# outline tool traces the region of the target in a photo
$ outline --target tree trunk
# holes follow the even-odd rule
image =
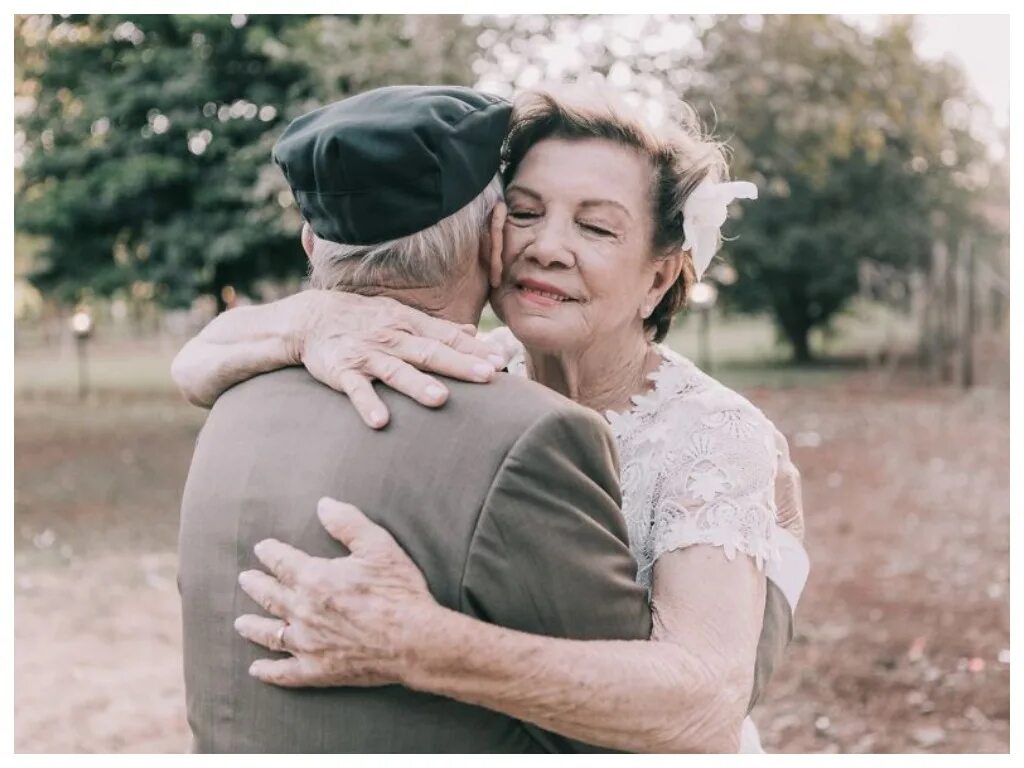
[[[802,295],[797,291],[793,291],[780,302],[775,304],[775,317],[792,351],[792,362],[801,364],[811,362],[813,358],[809,342],[809,334],[813,324],[809,316],[806,303]]]
[[[813,361],[813,357],[809,343],[809,336],[810,328],[805,326],[786,331],[787,337],[792,349],[793,356],[792,361],[799,364],[805,364]]]

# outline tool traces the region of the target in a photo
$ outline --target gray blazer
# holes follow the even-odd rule
[[[535,634],[582,639],[645,639],[652,626],[646,595],[637,584],[621,512],[615,453],[610,433],[600,417],[533,382],[507,375],[486,386],[448,381],[452,397],[440,412],[430,411],[383,387],[379,391],[393,415],[389,427],[376,433],[363,425],[345,398],[313,380],[304,370],[292,368],[256,377],[227,391],[215,404],[198,439],[182,503],[179,582],[182,599],[186,697],[196,752],[538,752],[596,750],[498,713],[397,686],[290,690],[259,683],[247,674],[248,665],[268,652],[238,637],[232,626],[237,615],[261,611],[236,585],[239,571],[260,567],[251,548],[262,538],[274,537],[319,556],[342,556],[347,551],[323,530],[314,512],[317,500],[326,494],[352,503],[390,531],[422,571],[439,603],[483,620]],[[789,638],[791,617],[780,592],[770,587],[754,698]]]

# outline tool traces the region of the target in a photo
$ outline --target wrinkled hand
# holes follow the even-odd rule
[[[325,498],[318,503],[318,514],[325,529],[351,551],[349,556],[332,559],[313,557],[272,538],[256,544],[256,555],[273,575],[258,571],[244,571],[238,578],[243,591],[275,618],[244,614],[235,621],[235,628],[243,637],[268,649],[292,654],[288,659],[259,659],[250,666],[250,674],[264,682],[286,687],[375,686],[401,682],[412,632],[438,608],[415,564],[388,533],[353,506]]]
[[[782,434],[776,429],[775,440],[779,458],[779,463],[775,487],[775,498],[779,525],[788,531],[803,542],[805,533],[801,479],[800,472],[791,460],[788,443]]]
[[[389,416],[387,408],[370,383],[375,379],[429,407],[441,406],[448,397],[448,389],[439,381],[421,371],[427,371],[470,382],[489,382],[509,361],[504,346],[476,338],[476,328],[433,317],[388,297],[369,297],[334,291],[312,290],[296,296],[296,310],[301,316],[297,358],[317,380],[348,395],[363,421],[374,429],[386,426]]]

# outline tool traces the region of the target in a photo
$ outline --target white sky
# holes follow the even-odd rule
[[[952,57],[962,64],[970,82],[980,98],[992,108],[994,121],[1000,128],[1009,124],[1010,90],[1010,17],[1006,15],[916,15],[915,20],[917,27],[917,51],[924,58]],[[879,23],[882,17],[877,15],[849,15],[848,19],[869,28]]]

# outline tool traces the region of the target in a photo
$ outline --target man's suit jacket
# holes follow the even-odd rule
[[[250,663],[268,653],[235,634],[232,621],[243,613],[262,612],[236,585],[239,571],[259,567],[252,545],[272,536],[316,556],[335,557],[347,551],[323,530],[316,515],[316,500],[325,495],[348,501],[389,530],[422,571],[439,603],[489,622],[536,634],[583,639],[647,639],[652,626],[646,594],[637,584],[623,520],[613,441],[601,418],[535,383],[505,374],[487,386],[448,381],[452,396],[440,412],[429,410],[383,387],[379,391],[393,415],[389,427],[376,433],[364,426],[345,397],[314,381],[304,370],[292,368],[256,377],[226,392],[215,404],[200,434],[182,502],[179,582],[182,596],[187,710],[197,752],[525,752],[591,749],[496,712],[396,686],[292,690],[265,685],[247,675]],[[770,587],[758,667],[770,669],[789,637],[791,616],[783,598]]]

